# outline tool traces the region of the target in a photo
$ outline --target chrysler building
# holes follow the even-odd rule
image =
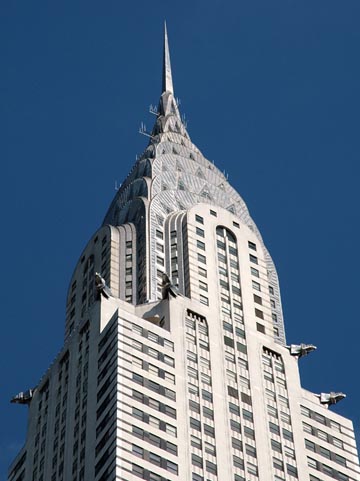
[[[310,354],[316,366],[315,346],[296,340],[286,341],[279,286],[276,268],[244,201],[213,162],[206,159],[190,138],[175,98],[167,34],[165,28],[161,96],[157,107],[152,109],[156,119],[151,131],[142,130],[149,142],[118,190],[100,227],[86,245],[73,272],[68,288],[63,348],[37,384],[13,397],[12,402],[27,405],[29,410],[28,430],[25,444],[10,467],[8,481],[280,481],[360,481],[360,470],[352,422],[332,411],[331,406],[346,396],[340,392],[309,392],[301,387],[298,364],[303,356]]]

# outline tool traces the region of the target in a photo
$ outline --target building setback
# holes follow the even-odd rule
[[[8,481],[136,481],[140,479],[151,481],[349,481],[360,480],[360,471],[352,423],[327,408],[345,396],[341,393],[311,393],[300,386],[298,359],[316,348],[310,344],[286,345],[279,286],[275,267],[243,200],[213,163],[207,160],[192,142],[180,115],[174,95],[167,35],[165,28],[162,92],[148,145],[117,192],[101,226],[82,252],[71,279],[67,299],[64,347],[35,388],[14,397],[13,402],[29,405],[27,441],[10,468]]]

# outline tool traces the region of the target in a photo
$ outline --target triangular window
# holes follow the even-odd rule
[[[181,190],[185,190],[185,186],[184,182],[180,179],[179,178],[178,185],[178,189]]]
[[[164,222],[164,218],[158,215],[156,215],[157,220],[158,224],[158,225],[162,226]]]
[[[205,177],[201,169],[199,167],[196,173],[196,175],[200,178],[204,179]]]
[[[207,186],[205,186],[201,192],[200,195],[204,198],[209,199],[207,200],[211,200],[211,196],[209,190]]]

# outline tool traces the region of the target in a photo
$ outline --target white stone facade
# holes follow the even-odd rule
[[[10,468],[9,481],[136,481],[140,479],[151,481],[351,481],[360,480],[360,471],[352,425],[350,421],[334,413],[321,403],[318,396],[301,389],[297,359],[286,346],[279,288],[275,267],[244,202],[214,165],[205,159],[190,139],[183,124],[173,95],[169,52],[165,36],[164,88],[149,145],[119,190],[107,214],[103,225],[90,241],[80,257],[69,286],[67,305],[64,347],[38,384],[29,403],[29,423],[26,443]],[[179,293],[167,298],[161,285],[163,271],[168,274]],[[111,291],[110,297],[95,289],[95,272],[100,272]]]

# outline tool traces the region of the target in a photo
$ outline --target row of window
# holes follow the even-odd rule
[[[140,375],[136,373],[132,372],[132,380],[138,384],[139,384],[144,387],[155,392],[160,395],[164,396],[170,399],[175,401],[176,399],[176,395],[175,391],[172,390]]]
[[[309,467],[317,470],[339,481],[349,481],[349,476],[345,474],[340,472],[335,469],[316,460],[312,458],[308,457],[308,465]]]
[[[178,465],[175,463],[154,453],[148,451],[141,447],[137,445],[133,444],[132,447],[132,453],[137,456],[170,472],[174,474],[178,474]]]
[[[173,352],[174,350],[174,343],[171,341],[167,339],[162,337],[157,334],[142,327],[138,325],[133,323],[132,326],[132,330],[141,336],[146,338],[155,343],[160,345]]]
[[[134,339],[132,339],[132,348],[141,352],[168,365],[172,367],[176,366],[175,365],[175,362],[173,358],[167,355],[162,352],[152,348]]]
[[[176,409],[156,399],[150,397],[141,392],[137,391],[133,389],[132,392],[132,398],[153,409],[165,414],[171,418],[176,419]]]
[[[331,451],[323,446],[317,444],[307,439],[305,439],[305,445],[308,450],[318,453],[324,457],[346,467],[347,465],[346,460],[344,457],[337,454]]]
[[[342,427],[339,423],[328,418],[323,415],[312,410],[304,406],[300,406],[302,415],[311,419],[317,422],[326,426],[330,427],[333,431],[342,432]]]
[[[145,480],[148,481],[169,481],[171,480],[165,478],[138,465],[134,464],[132,464],[132,473],[140,478]]]
[[[151,364],[144,360],[135,356],[132,356],[132,365],[137,367],[143,370],[148,372],[153,375],[170,382],[170,383],[175,384],[175,375],[164,370],[155,365]]]
[[[344,445],[343,441],[319,429],[314,427],[307,423],[303,422],[303,430],[308,433],[312,435],[337,447],[343,449]]]
[[[170,442],[165,440],[158,436],[137,426],[132,425],[132,434],[137,437],[147,442],[176,456],[178,452],[176,445]]]
[[[132,410],[132,416],[145,423],[155,428],[165,432],[177,438],[177,430],[176,426],[174,426],[162,420],[143,411],[137,408],[133,407]]]

